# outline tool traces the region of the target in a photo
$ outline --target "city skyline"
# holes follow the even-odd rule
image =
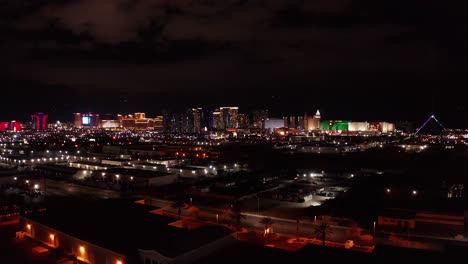
[[[260,259],[266,263],[337,263],[460,262],[468,247],[468,202],[465,190],[468,172],[468,105],[464,90],[468,85],[468,18],[464,1],[405,0],[0,0],[0,249],[0,263],[188,264],[249,263]]]
[[[165,119],[174,116],[183,115],[191,111],[199,111],[206,116],[202,119],[208,118],[207,114],[209,114],[209,118],[213,119],[223,108],[231,108],[230,107],[221,107],[206,108],[201,107],[189,108],[181,108],[173,110],[151,111],[147,112],[137,111],[117,112],[111,113],[107,112],[87,111],[80,112],[83,114],[96,114],[101,115],[101,120],[107,120],[111,121],[119,119],[120,115],[131,116],[140,112],[144,114],[148,112],[150,116],[157,116]],[[307,117],[308,114],[311,118],[315,112],[320,110],[313,110],[301,112],[285,112],[273,111],[267,108],[258,108],[248,109],[236,107],[238,115],[243,120],[245,115],[247,120],[242,122],[248,122],[249,125],[255,125],[255,116],[257,111],[267,111],[269,118],[286,118],[285,123],[290,123],[289,118]],[[421,118],[420,120],[396,118],[389,115],[384,115],[388,118],[385,119],[376,115],[368,115],[366,116],[374,118],[364,118],[366,115],[357,115],[353,118],[346,114],[342,116],[336,115],[330,115],[325,112],[326,120],[368,121],[375,122],[387,121],[394,122],[409,122],[418,127],[423,124],[426,119]],[[48,123],[54,123],[58,121],[62,123],[76,123],[76,119],[72,116],[76,113],[62,113],[57,115],[53,115],[49,118]],[[22,116],[18,115],[6,115],[3,112],[0,116],[0,120],[4,122],[8,121],[19,121],[25,123],[31,122],[31,113]],[[441,118],[441,122],[453,129],[461,128],[465,128],[462,122],[454,122],[454,119],[449,118],[445,120]],[[216,124],[214,123],[211,125],[216,129]],[[222,122],[228,124],[227,119]],[[238,117],[234,117],[239,123]],[[302,122],[296,119],[294,122]],[[230,126],[222,127],[217,128],[227,128]],[[435,116],[432,114],[426,117]],[[436,115],[440,120],[440,115]],[[342,118],[346,116],[351,118]],[[356,118],[360,116],[361,118]]]
[[[63,113],[84,112],[112,113],[142,111],[156,114],[162,110],[224,105],[238,105],[243,109],[269,108],[275,116],[296,114],[318,108],[329,114],[331,118],[366,120],[373,119],[423,121],[434,113],[450,127],[468,127],[466,104],[462,96],[457,96],[457,87],[464,87],[466,68],[466,37],[464,25],[465,17],[458,4],[427,2],[423,5],[409,4],[398,1],[385,1],[373,4],[365,0],[300,2],[283,0],[265,1],[261,0],[210,2],[194,1],[190,4],[177,1],[136,1],[119,5],[117,1],[33,1],[2,2],[1,10],[5,13],[0,29],[4,36],[9,36],[1,44],[0,80],[4,98],[15,98],[21,90],[18,100],[5,100],[0,106],[0,120],[17,118],[11,110],[24,115],[40,111],[48,113],[52,118],[64,119]],[[230,14],[229,19],[219,14]]]

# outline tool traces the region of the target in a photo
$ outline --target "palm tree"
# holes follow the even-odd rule
[[[234,220],[236,225],[236,229],[240,230],[240,220],[245,217],[242,215],[243,211],[242,212],[242,207],[239,201],[236,201],[235,203],[231,205],[231,213],[230,211],[231,219],[233,219]]]
[[[265,226],[265,230],[266,230],[273,224],[273,220],[269,217],[264,217],[264,219],[263,217],[259,223],[264,224]]]
[[[181,208],[185,206],[185,203],[181,200],[177,200],[173,202],[171,206],[173,208],[177,208],[178,210],[178,217],[180,220],[181,216]]]
[[[270,227],[273,223],[273,220],[269,217],[265,217],[261,219],[260,223],[265,225],[264,232],[265,244],[267,239],[270,232]]]
[[[315,234],[321,237],[322,241],[322,244],[324,248],[325,246],[326,240],[326,236],[332,234],[332,232],[328,223],[322,223],[316,227],[315,230]]]

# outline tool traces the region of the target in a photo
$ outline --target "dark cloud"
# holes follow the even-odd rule
[[[355,113],[361,117],[371,116],[366,105],[379,109],[377,101],[384,101],[377,94],[383,91],[389,99],[375,114],[397,119],[405,117],[409,111],[415,111],[417,116],[427,112],[413,109],[415,101],[422,108],[429,108],[416,90],[443,90],[461,80],[466,71],[467,20],[460,5],[432,0],[425,1],[319,0],[315,1],[297,0],[107,0],[31,1],[0,1],[0,9],[5,15],[0,20],[2,66],[9,75],[43,84],[57,85],[73,91],[74,98],[100,89],[102,95],[109,94],[112,99],[105,105],[110,106],[122,96],[113,96],[115,91],[126,96],[146,94],[158,98],[162,96],[182,107],[192,103],[180,97],[186,96],[202,105],[229,102],[252,106],[254,102],[268,105],[271,100],[261,101],[274,95],[292,111],[302,111],[318,107],[326,108],[338,116]],[[451,103],[444,99],[441,105],[452,107],[460,113],[464,103],[456,99]],[[392,111],[396,104],[405,109]]]

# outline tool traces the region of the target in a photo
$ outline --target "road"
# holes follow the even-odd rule
[[[51,180],[47,180],[47,194],[65,197],[71,197],[90,201],[102,199],[117,198],[122,197],[121,193],[117,191],[97,189],[95,188]],[[315,223],[310,220],[301,220],[298,225],[297,220],[284,218],[270,217],[273,221],[272,227],[274,232],[281,234],[292,236],[299,234],[300,237],[312,238],[316,237],[315,230],[319,222]],[[223,209],[194,205],[190,205],[186,208],[182,209],[182,216],[190,217],[221,224],[233,224],[231,217],[229,208]],[[331,234],[326,237],[328,241],[338,242],[342,243],[352,239],[360,245],[366,246],[373,244],[372,236],[373,230],[360,230],[344,227],[330,225]],[[250,230],[263,231],[265,226],[259,222],[266,215],[251,213],[242,213],[241,226]],[[149,198],[146,203],[156,207],[162,208],[165,212],[177,215],[177,208],[172,208],[172,202],[165,200],[154,198]],[[441,237],[417,236],[412,234],[410,239],[420,241],[430,240],[431,241],[444,240],[447,238]],[[388,243],[388,233],[377,231],[376,234],[379,243]],[[400,234],[397,243],[401,246],[407,234]],[[418,244],[406,244],[407,247],[416,247],[421,248],[422,244],[418,242],[412,242]],[[363,239],[366,233],[371,239]],[[136,196],[134,197],[143,199],[143,197]]]
[[[117,191],[109,190],[104,190],[75,184],[47,179],[46,186],[46,191],[47,195],[53,195],[65,197],[70,197],[77,198],[85,200],[94,200],[114,198],[121,198],[121,193]]]
[[[294,236],[298,234],[297,229],[299,227],[299,236],[302,237],[312,238],[316,237],[315,230],[319,223],[314,223],[307,220],[303,220],[299,222],[299,225],[296,220],[282,218],[270,217],[273,221],[272,227],[274,232]],[[227,224],[233,224],[229,209],[220,209],[200,206],[190,206],[181,211],[182,216],[191,217],[216,223]],[[263,232],[265,226],[259,222],[265,217],[265,215],[249,213],[242,213],[241,225],[245,228],[258,231]],[[349,229],[338,226],[330,226],[331,235],[327,236],[327,240],[338,242],[346,242],[349,238]],[[177,215],[177,208],[172,208],[171,206],[172,202],[159,199],[152,198],[148,200],[148,204],[153,206],[162,208],[166,212]]]

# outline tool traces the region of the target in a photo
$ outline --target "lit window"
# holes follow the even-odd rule
[[[80,246],[80,248],[79,249],[81,254],[84,254],[85,253],[85,249],[84,246]]]

